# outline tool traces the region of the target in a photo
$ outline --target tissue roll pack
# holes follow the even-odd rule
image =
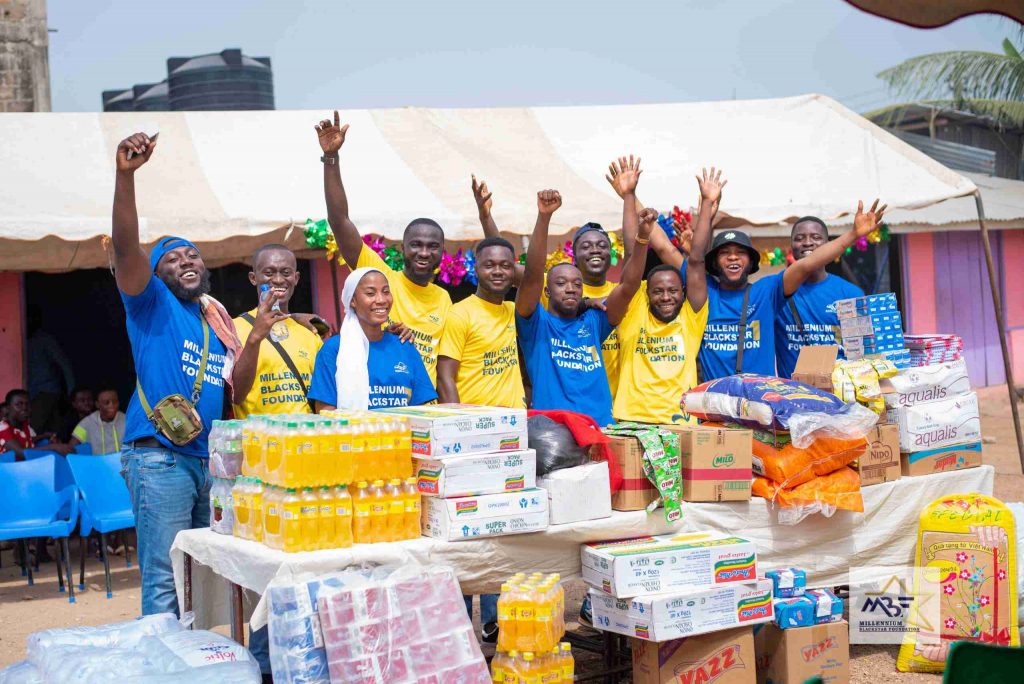
[[[330,679],[333,684],[440,684],[448,682],[489,684],[491,678],[475,636],[454,572],[446,566],[408,566],[397,568],[384,566],[374,570],[371,575],[341,573],[343,587],[321,587],[317,603]]]
[[[345,586],[345,576],[353,577],[357,573],[339,573],[334,575],[300,577],[282,584],[275,580],[268,588],[268,637],[270,645],[270,660],[274,681],[283,684],[326,684],[330,682],[327,659],[319,616],[317,612],[317,598],[324,588],[339,588]]]

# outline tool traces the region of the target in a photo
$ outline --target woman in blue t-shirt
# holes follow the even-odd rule
[[[337,407],[352,410],[361,410],[425,404],[438,398],[415,344],[403,343],[397,335],[384,331],[383,326],[387,324],[393,301],[387,279],[381,271],[373,268],[358,268],[349,275],[342,290],[342,302],[346,311],[340,334],[327,340],[317,355],[309,393],[318,411]]]

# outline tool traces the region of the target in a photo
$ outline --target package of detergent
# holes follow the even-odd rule
[[[828,437],[847,439],[863,438],[878,421],[878,415],[860,404],[844,402],[833,394],[793,380],[752,374],[739,374],[708,381],[685,393],[681,405],[685,412],[702,420],[721,422],[735,422],[752,429],[789,432],[793,445],[805,449],[818,437]]]

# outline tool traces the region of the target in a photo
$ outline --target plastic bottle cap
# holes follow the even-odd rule
[[[523,659],[529,662],[533,660],[535,655],[531,652],[525,652],[523,655]]]
[[[290,421],[286,423],[286,427],[293,429],[297,429],[299,424],[295,421]]]
[[[508,655],[512,658],[518,658],[520,653],[516,650],[514,649],[510,651],[509,650]]]
[[[383,480],[374,480],[372,484],[374,485],[372,486],[380,487],[384,485],[384,484]]]
[[[315,421],[306,421],[302,424],[307,428],[311,428],[315,427],[316,423]]]
[[[565,652],[567,652],[571,650],[571,644],[568,642],[561,642],[560,645],[560,649]]]
[[[512,591],[511,590],[511,585],[508,583],[503,583],[500,588],[500,591],[504,593]]]
[[[363,489],[368,487],[367,482],[363,481],[359,481],[356,485],[358,489]]]
[[[414,476],[412,476],[405,479],[405,484],[417,484],[418,480],[418,478]]]
[[[389,480],[388,484],[392,486],[397,486],[401,484],[401,480],[397,478]]]

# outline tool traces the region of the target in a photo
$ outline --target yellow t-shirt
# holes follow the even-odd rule
[[[680,405],[682,394],[697,385],[696,359],[707,321],[708,309],[707,303],[697,312],[693,312],[688,300],[684,302],[679,314],[673,321],[664,324],[650,312],[645,281],[631,302],[626,315],[618,327],[620,345],[618,391],[614,398],[613,413],[615,420],[662,424],[684,422]]]
[[[436,386],[436,367],[440,338],[452,305],[448,292],[432,283],[422,287],[408,279],[403,272],[397,272],[391,269],[375,251],[363,245],[355,268],[369,267],[381,270],[387,278],[393,299],[392,309],[389,316],[389,323],[400,322],[412,330],[414,335],[413,341],[422,358],[431,380]]]
[[[618,379],[618,356],[619,344],[617,331],[615,329],[602,345],[602,357],[608,379],[612,397],[615,397]],[[607,280],[602,286],[593,286],[583,282],[583,296],[592,299],[604,299],[613,291],[618,284]],[[544,310],[548,309],[549,299],[547,292],[547,277],[545,273],[544,287],[542,291],[540,303]]]
[[[251,414],[290,414],[311,412],[300,385],[268,338],[260,343],[256,374],[252,388],[241,404],[235,404],[235,416],[242,419]],[[301,375],[307,389],[310,385],[316,356],[322,345],[322,339],[299,323],[289,318],[275,324],[271,332],[289,355]],[[240,317],[233,319],[238,338],[244,344],[252,328],[251,324]],[[256,309],[247,313],[255,318]]]
[[[525,409],[525,394],[520,371],[515,322],[515,308],[513,302],[504,302],[500,305],[492,304],[474,295],[453,305],[441,338],[439,354],[459,361],[460,365],[456,380],[456,385],[461,403]]]

